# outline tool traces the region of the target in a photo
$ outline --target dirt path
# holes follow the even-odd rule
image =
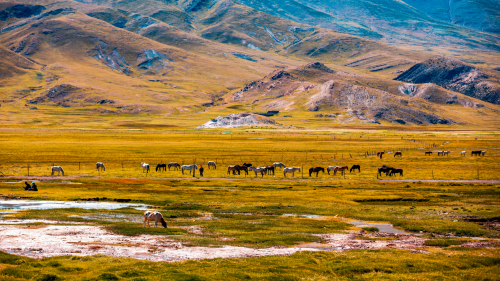
[[[0,178],[9,179],[36,180],[44,181],[45,180],[66,180],[89,179],[140,179],[163,180],[214,180],[237,181],[243,180],[252,181],[287,181],[291,182],[298,181],[308,181],[317,177],[306,178],[302,179],[302,177],[273,179],[274,178],[256,178],[252,177],[240,178],[226,178],[196,177],[192,178],[182,177],[96,177],[74,176],[66,176],[62,177],[52,176],[8,176]],[[500,180],[462,180],[440,179],[436,180],[424,179],[377,179],[359,179],[357,180],[368,181],[393,182],[429,182],[438,183],[442,182],[467,183],[477,183],[500,184]],[[319,178],[319,180],[329,181],[332,180],[343,180],[340,178]]]

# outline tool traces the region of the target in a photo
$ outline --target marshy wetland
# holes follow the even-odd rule
[[[47,131],[19,132],[4,129],[2,136],[0,192],[0,278],[7,280],[95,280],[204,280],[235,279],[280,280],[359,279],[458,279],[495,280],[500,272],[500,137],[494,132],[408,132],[340,131],[335,133],[248,131],[196,133],[155,131],[147,132],[121,131],[111,132]],[[227,166],[251,161],[256,167],[281,161],[288,166],[304,167],[306,171],[284,178],[278,169],[275,175],[227,175]],[[157,162],[202,163],[205,167],[204,178],[175,171],[155,172]],[[345,176],[321,174],[309,178],[308,167],[344,166],[361,165],[361,172],[347,172]],[[168,228],[142,227],[144,210],[160,211],[167,222]],[[404,169],[404,177],[377,176],[377,168],[385,164]],[[426,150],[451,150],[450,157],[424,156]],[[487,150],[484,157],[460,157],[460,151]],[[54,164],[65,168],[66,176],[51,176],[49,168]],[[36,181],[39,192],[23,191],[24,181]],[[217,170],[208,170],[205,165],[210,160],[218,162]],[[150,163],[151,173],[143,173],[140,162]],[[95,163],[103,161],[107,171],[95,171]],[[381,159],[371,154],[384,150],[387,154]],[[390,151],[402,151],[403,157],[396,159]]]

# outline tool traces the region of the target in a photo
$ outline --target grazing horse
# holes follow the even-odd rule
[[[402,152],[401,151],[397,151],[396,153],[395,151],[394,157],[398,156],[402,157]]]
[[[317,177],[318,177],[320,170],[321,172],[322,170],[323,174],[325,169],[321,167],[313,167],[309,169],[309,175],[311,178],[312,173],[316,172],[317,173]]]
[[[377,158],[378,156],[381,160],[385,152],[378,152],[377,154]]]
[[[485,156],[486,151],[481,151],[481,156]]]
[[[182,173],[184,176],[184,171],[186,170],[190,171],[194,169],[196,170],[198,168],[196,164],[191,164],[193,165],[183,165],[181,168]]]
[[[244,166],[248,168],[252,166],[252,164],[250,163],[245,163],[241,166]]]
[[[212,169],[210,168],[216,169],[216,163],[213,161],[209,161],[208,164],[208,169]]]
[[[294,174],[296,171],[301,172],[301,168],[297,167],[292,167],[288,168],[283,168],[284,177],[286,177],[287,172],[288,173],[292,173],[292,177],[294,177]]]
[[[170,168],[173,167],[175,171],[176,170],[177,170],[181,168],[180,164],[179,164],[176,162],[170,162],[168,165],[168,169],[170,172]]]
[[[152,221],[156,222],[155,223],[154,227],[157,227],[158,222],[161,222],[162,226],[166,228],[167,228],[167,224],[163,217],[161,213],[157,212],[153,212],[147,211],[144,214],[144,227],[145,227],[147,222],[149,228],[150,225],[149,222]]]
[[[142,162],[141,163],[141,164],[143,168],[143,174],[145,169],[147,174],[150,170],[150,168],[149,164]]]
[[[103,163],[104,162],[97,162],[96,164],[96,168],[97,170],[101,169],[101,170],[105,171],[105,167]]]
[[[167,170],[167,165],[164,163],[160,163],[158,164],[157,164],[156,168],[156,172],[160,171],[161,172],[162,168],[164,172],[165,171]]]
[[[238,170],[236,167],[236,166],[228,166],[228,171],[227,173],[228,175],[232,172],[234,176],[236,173],[237,171],[239,176],[240,174],[239,168]]]
[[[327,172],[330,176],[330,171],[334,171],[335,168],[337,168],[337,166],[328,166],[327,168]]]
[[[382,174],[380,173],[385,173],[386,175],[386,176],[390,173],[393,168],[392,167],[388,167],[385,165],[384,165],[380,168],[378,168],[378,176]]]
[[[357,169],[359,173],[360,171],[360,165],[353,165],[350,170],[350,174],[353,170],[356,170]]]
[[[389,176],[391,176],[396,174],[400,174],[400,176],[403,176],[403,169],[396,169],[392,168],[389,174]]]
[[[275,174],[275,167],[273,165],[269,165],[266,167],[266,171],[269,176],[271,173],[271,171],[274,176]]]
[[[62,173],[63,177],[64,175],[64,171],[61,166],[52,166],[51,168],[52,174],[51,172],[52,177],[56,171],[58,172],[58,176],[60,175],[59,173]]]
[[[279,162],[274,162],[276,163],[273,163],[274,168],[276,168],[280,167],[282,169],[286,168],[286,167],[283,163]]]
[[[481,152],[483,151],[472,151],[471,154],[471,156],[481,156]]]
[[[425,154],[425,156],[430,155],[432,155],[433,152],[431,151],[426,151]]]
[[[260,173],[262,176],[263,178],[263,176],[266,171],[266,167],[249,167],[250,170],[254,171],[254,172],[257,178],[257,173]]]
[[[248,167],[250,166],[242,165],[236,165],[235,167],[237,170],[239,175],[241,171],[245,171],[246,175],[248,175]],[[249,164],[248,162],[247,164]]]
[[[465,156],[464,157],[466,156],[466,151],[461,151],[461,156]]]
[[[335,176],[337,172],[341,172],[341,175],[344,175],[345,174],[345,170],[346,171],[350,168],[347,166],[341,166],[343,167],[338,166],[336,168],[335,166],[334,173]]]

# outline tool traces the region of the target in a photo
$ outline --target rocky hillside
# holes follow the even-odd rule
[[[457,92],[488,102],[496,104],[500,104],[500,74],[493,71],[480,70],[474,66],[464,63],[458,60],[442,57],[436,57],[415,65],[405,72],[398,76],[395,80],[411,83],[419,84],[426,83],[433,83],[447,89]]]
[[[318,62],[296,67],[292,67],[276,70],[262,79],[251,83],[235,93],[230,97],[231,101],[256,105],[258,109],[277,110],[284,112],[291,112],[303,110],[314,112],[316,116],[328,118],[338,123],[377,123],[386,122],[402,124],[455,124],[464,122],[447,114],[448,108],[458,112],[462,110],[467,111],[471,110],[482,111],[486,109],[489,114],[494,114],[498,111],[494,107],[486,106],[478,100],[442,88],[431,84],[420,85],[396,82],[389,80],[369,78],[359,75],[333,70]]]

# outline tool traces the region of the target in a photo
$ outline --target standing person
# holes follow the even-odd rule
[[[199,172],[200,173],[200,177],[203,177],[203,173],[204,169],[202,166],[203,165],[200,165]]]
[[[25,180],[25,185],[24,190],[28,191],[28,190],[32,189],[31,188],[30,184],[26,181]]]

